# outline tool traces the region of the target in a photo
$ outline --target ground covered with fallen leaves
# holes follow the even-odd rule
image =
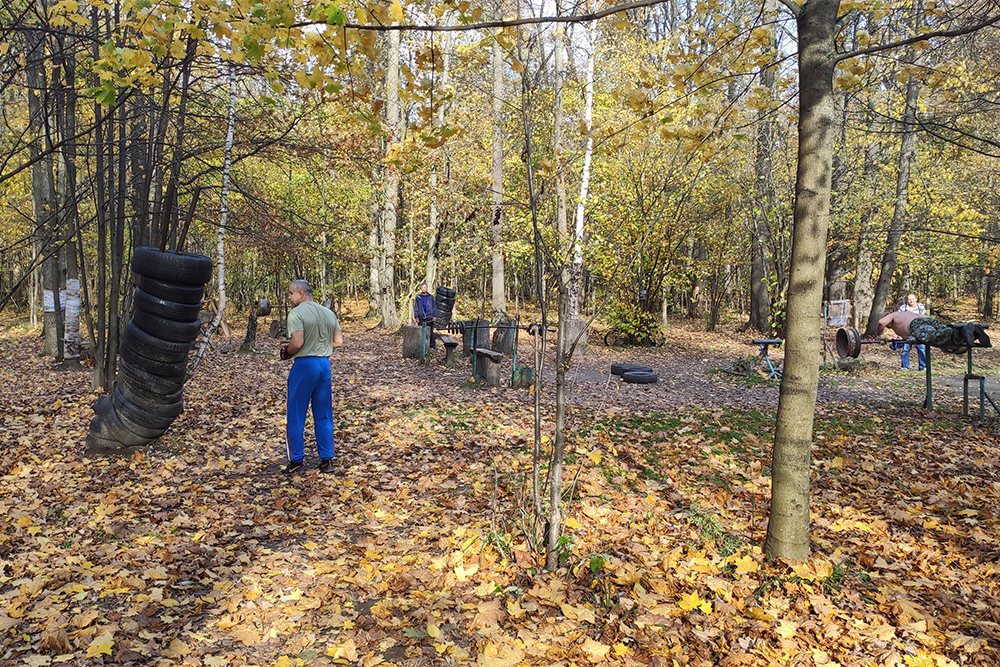
[[[742,333],[707,334],[679,324],[659,350],[615,350],[594,344],[570,371],[570,409],[562,567],[554,574],[542,571],[529,489],[534,424],[532,396],[527,390],[470,388],[468,367],[448,368],[440,356],[428,367],[400,357],[400,338],[359,321],[346,323],[346,349],[334,355],[337,473],[319,475],[307,435],[307,476],[282,477],[285,362],[278,360],[276,339],[258,338],[258,354],[237,354],[242,332],[218,340],[185,389],[186,410],[161,440],[124,458],[87,457],[83,446],[95,399],[89,371],[58,371],[40,353],[39,334],[15,322],[0,331],[0,665],[423,665],[534,666],[872,665],[929,667],[1000,664],[1000,540],[996,510],[1000,487],[997,419],[982,424],[961,415],[961,391],[946,380],[964,372],[964,358],[941,359],[934,411],[922,409],[924,375],[900,371],[896,354],[871,345],[867,367],[853,376],[827,368],[822,377],[815,435],[813,478],[813,558],[803,563],[765,562],[761,553],[770,491],[769,465],[778,384],[715,370],[754,351]],[[648,363],[661,375],[656,385],[622,385],[607,372],[614,361]],[[547,374],[542,399],[543,442],[552,442],[553,384]],[[978,356],[994,380],[998,363],[993,352]]]

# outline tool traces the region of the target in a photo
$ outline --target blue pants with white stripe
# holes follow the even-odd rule
[[[301,462],[304,457],[304,429],[307,411],[311,402],[316,435],[318,453],[321,460],[334,458],[334,435],[332,409],[331,369],[329,357],[302,357],[296,358],[289,373],[287,384],[286,433],[286,445],[288,461]]]

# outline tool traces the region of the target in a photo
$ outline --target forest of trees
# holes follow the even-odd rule
[[[4,109],[0,140],[0,248],[0,305],[42,311],[42,293],[82,278],[83,313],[105,349],[128,294],[130,247],[158,244],[165,222],[175,248],[187,214],[194,215],[184,248],[213,256],[222,241],[226,258],[225,287],[230,303],[246,310],[257,296],[278,296],[289,279],[304,276],[335,302],[364,295],[385,326],[398,325],[420,281],[450,285],[493,320],[512,315],[511,297],[532,299],[566,269],[576,312],[684,314],[715,326],[725,313],[748,314],[751,327],[766,332],[783,327],[788,289],[797,146],[796,25],[780,3],[642,2],[616,7],[585,4],[547,8],[512,3],[363,6],[291,2],[156,4],[143,0],[118,4],[5,0],[0,11],[0,91]],[[974,295],[982,317],[996,314],[998,39],[989,21],[991,4],[916,2],[842,2],[835,47],[840,56],[835,70],[832,193],[824,282],[827,298],[855,298],[861,324],[912,289],[941,310],[958,297]],[[49,312],[47,349],[56,353],[57,318]],[[907,43],[921,32],[967,33]],[[544,271],[536,270],[536,239]]]
[[[774,495],[767,551],[799,557],[808,549],[808,469],[822,301],[852,298],[864,328],[913,289],[944,318],[954,302],[971,296],[981,317],[995,317],[998,226],[1000,7],[995,0],[967,2],[814,0],[743,3],[642,0],[624,4],[400,3],[374,5],[313,1],[154,3],[2,0],[0,7],[0,308],[26,309],[45,326],[45,352],[60,360],[78,357],[84,330],[95,353],[94,386],[107,388],[114,375],[120,329],[131,308],[130,251],[148,245],[193,251],[216,258],[217,281],[209,292],[233,312],[248,312],[259,295],[278,299],[291,278],[308,278],[321,300],[365,302],[383,326],[393,329],[407,319],[412,296],[422,281],[455,287],[466,316],[513,317],[519,301],[558,305],[560,324],[586,315],[654,324],[672,314],[703,318],[712,330],[727,316],[788,341],[775,436]],[[565,330],[559,326],[557,393],[567,365]]]

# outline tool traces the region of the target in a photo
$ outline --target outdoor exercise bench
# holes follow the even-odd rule
[[[456,354],[459,344],[459,340],[451,336],[441,335],[440,338],[446,349],[446,364],[449,366],[453,366],[457,363]]]
[[[768,369],[768,379],[781,379],[781,371],[777,370],[770,359],[768,351],[771,345],[781,345],[784,339],[754,339],[751,343],[759,347],[761,360],[765,363]]]
[[[972,357],[974,348],[993,347],[981,345],[977,342],[972,345],[966,345],[967,365],[966,372],[963,377],[963,416],[969,416],[969,382],[979,382],[979,422],[985,421],[985,405],[987,401],[991,404],[996,412],[1000,415],[1000,409],[986,390],[985,385],[985,376],[972,373]],[[926,354],[926,393],[924,407],[928,409],[933,409],[931,346],[925,344]],[[952,324],[952,328],[962,328],[964,324]],[[912,337],[905,342],[919,344]],[[982,325],[985,330],[987,325]]]
[[[474,371],[475,376],[481,378],[487,386],[494,387],[500,387],[500,363],[503,357],[502,353],[485,348],[472,348]]]

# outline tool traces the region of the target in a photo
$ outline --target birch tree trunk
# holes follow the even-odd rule
[[[193,373],[203,358],[211,338],[222,323],[227,302],[225,282],[225,236],[228,220],[228,198],[234,138],[236,94],[235,62],[230,60],[228,70],[228,94],[227,127],[224,149],[224,157],[220,197],[220,216],[216,242],[216,273],[219,295],[218,309],[208,328],[199,339],[197,350],[189,366],[188,376]]]
[[[572,275],[570,289],[569,317],[576,320],[580,315],[581,301],[582,267],[583,263],[582,246],[584,234],[585,210],[589,187],[590,171],[593,149],[593,140],[592,135],[595,59],[597,44],[596,21],[590,21],[587,26],[589,49],[586,68],[584,121],[587,137],[585,144],[579,199],[577,203],[573,245]]]
[[[492,318],[495,323],[499,324],[507,321],[505,282],[505,272],[502,239],[504,190],[503,189],[503,147],[504,61],[501,43],[494,36],[492,58],[492,168],[491,177],[492,201],[491,224],[492,272]],[[502,0],[497,0],[495,12],[498,20],[503,18],[503,9]]]
[[[833,120],[833,76],[835,65],[834,34],[840,0],[809,0],[801,6],[790,0],[782,0],[797,19],[799,51],[799,97],[798,150],[786,341],[785,366],[780,388],[773,449],[771,505],[764,550],[769,557],[803,560],[809,556],[810,461],[819,368],[822,288],[830,212]]]

